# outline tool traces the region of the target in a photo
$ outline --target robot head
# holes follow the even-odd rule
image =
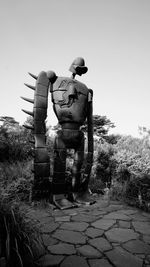
[[[81,75],[86,73],[88,70],[89,69],[85,66],[85,62],[83,58],[81,57],[79,57],[75,59],[71,65],[69,69],[69,72],[70,70],[73,74],[78,75],[80,75],[81,77]]]

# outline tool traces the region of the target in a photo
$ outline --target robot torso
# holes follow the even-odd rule
[[[51,86],[50,90],[52,98],[53,106],[54,111],[57,117],[60,124],[66,123],[76,123],[80,125],[82,125],[84,122],[87,116],[88,100],[89,90],[86,86],[86,85],[74,79],[66,77],[58,77],[55,82],[55,83],[51,84]]]

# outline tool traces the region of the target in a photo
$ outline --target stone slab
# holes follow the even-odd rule
[[[89,267],[89,266],[85,259],[82,257],[74,255],[70,256],[69,256],[65,259],[64,260],[61,264],[60,267]]]
[[[142,215],[150,219],[150,213],[144,212],[142,212]]]
[[[144,242],[148,243],[149,245],[150,243],[150,235],[143,235],[143,238]]]
[[[42,236],[43,243],[45,247],[49,246],[50,245],[54,245],[59,242],[58,241],[58,240],[55,239],[50,236],[52,235],[44,234]]]
[[[104,211],[111,212],[123,209],[123,205],[118,204],[117,206],[117,204],[115,205],[111,204],[103,209],[106,210]]]
[[[86,245],[82,246],[78,248],[77,249],[78,252],[83,256],[87,258],[98,258],[102,257],[102,256],[101,252],[89,245]]]
[[[150,222],[134,221],[136,222],[132,222],[132,224],[135,230],[136,231],[142,234],[149,235],[150,235]]]
[[[131,213],[130,218],[135,221],[139,221],[143,222],[146,221],[150,221],[150,218],[149,218],[145,216],[140,213],[135,213],[137,214],[132,214]]]
[[[91,212],[92,215],[97,217],[105,215],[106,213],[107,212],[103,211],[97,209],[92,211]]]
[[[125,221],[119,220],[119,227],[122,228],[130,228],[130,226],[131,226],[129,221]]]
[[[76,253],[75,247],[72,245],[71,244],[59,243],[59,244],[48,246],[48,248],[47,248],[52,254],[65,255],[71,255]]]
[[[102,236],[104,232],[104,230],[98,229],[91,227],[90,227],[86,230],[85,234],[89,237],[93,238]]]
[[[77,215],[78,211],[75,209],[68,209],[63,211],[65,215],[66,214],[72,216],[73,216]]]
[[[110,242],[121,242],[119,243],[130,241],[128,240],[136,239],[140,236],[131,229],[115,228],[112,229],[108,230],[105,234],[107,238]]]
[[[59,266],[59,265],[64,258],[64,256],[56,255],[58,256],[54,255],[47,254],[43,256],[37,261],[38,266],[46,267],[50,267]]]
[[[90,245],[94,246],[94,247],[102,252],[107,251],[112,249],[112,248],[111,244],[107,241],[108,240],[102,237],[98,237],[100,238],[95,238],[88,241]]]
[[[51,233],[56,230],[59,226],[59,224],[57,223],[52,222],[52,223],[39,225],[41,226],[39,228],[41,229],[39,229],[41,233]]]
[[[113,266],[109,263],[107,259],[93,259],[89,260],[89,263],[90,267],[111,267]]]
[[[106,255],[109,259],[114,265],[116,267],[128,267],[132,266],[137,267],[142,267],[143,261],[138,257],[137,257],[126,251],[120,247],[117,247],[112,250],[108,252],[106,252]]]
[[[85,244],[86,242],[86,237],[81,233],[76,231],[60,230],[56,230],[56,232],[51,236],[64,242],[65,242],[73,244]]]
[[[89,214],[89,215],[84,214],[80,213],[81,214],[78,214],[72,217],[73,222],[74,221],[85,222],[89,223],[87,222],[92,222],[96,220],[97,217]]]
[[[101,219],[99,220],[98,220],[91,224],[93,227],[98,228],[103,230],[107,230],[113,226],[116,222],[116,220],[113,220],[109,219],[111,220]]]
[[[149,245],[145,243],[140,240],[132,240],[130,241],[126,242],[128,243],[123,244],[123,248],[124,248],[130,252],[136,254],[150,254],[150,247]]]
[[[87,226],[88,228],[88,223],[82,222],[67,222],[69,223],[64,223],[59,227],[62,229],[70,230],[81,231],[81,232],[85,230],[86,230]]]
[[[46,217],[40,218],[38,219],[40,223],[41,224],[45,224],[49,223],[54,222],[54,218],[49,216],[50,217]]]
[[[124,214],[129,215],[137,213],[139,211],[132,209],[121,209],[123,210],[119,210],[119,212]]]
[[[116,212],[112,212],[106,215],[104,215],[103,219],[111,219],[120,220],[129,221],[130,219],[128,216],[122,213]]]
[[[55,217],[55,222],[69,222],[70,220],[70,216],[57,216],[59,217]]]

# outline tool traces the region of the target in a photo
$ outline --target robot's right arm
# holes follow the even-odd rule
[[[34,169],[34,178],[33,193],[32,198],[35,199],[41,198],[43,196],[49,195],[49,188],[50,166],[50,162],[47,148],[46,143],[46,127],[45,122],[47,115],[48,100],[49,86],[54,83],[57,78],[55,73],[52,71],[47,72],[47,73],[44,71],[40,72],[38,76],[37,76],[30,74],[36,81],[35,86],[31,86],[27,84],[25,84],[25,85],[33,90],[34,90],[34,99],[31,101],[30,99],[24,98],[23,99],[27,101],[33,103],[33,112],[29,112],[25,110],[22,110],[29,115],[33,116],[33,127],[26,125],[24,127],[29,128],[34,131],[33,132],[35,142]]]

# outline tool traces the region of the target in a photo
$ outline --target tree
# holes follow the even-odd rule
[[[108,136],[108,131],[111,129],[109,128],[113,128],[115,127],[114,123],[111,122],[106,116],[94,115],[93,116],[93,129],[94,135],[98,136],[96,137],[101,137],[106,138],[104,137]],[[82,129],[85,132],[87,132],[87,121],[86,121],[83,126]]]
[[[31,145],[29,141],[31,138],[31,131],[26,129],[22,126],[20,126],[18,122],[12,117],[4,116],[6,117],[0,117],[0,122],[1,120],[2,124],[0,127],[0,161],[4,162],[5,161],[12,161],[10,162],[17,161],[21,161],[27,159],[27,158],[32,156],[32,149]]]
[[[105,141],[103,143],[99,144],[98,149],[98,154],[96,164],[96,179],[100,179],[105,187],[106,183],[110,186],[112,180],[116,165],[116,161],[114,157],[114,153],[115,153],[113,146]]]

